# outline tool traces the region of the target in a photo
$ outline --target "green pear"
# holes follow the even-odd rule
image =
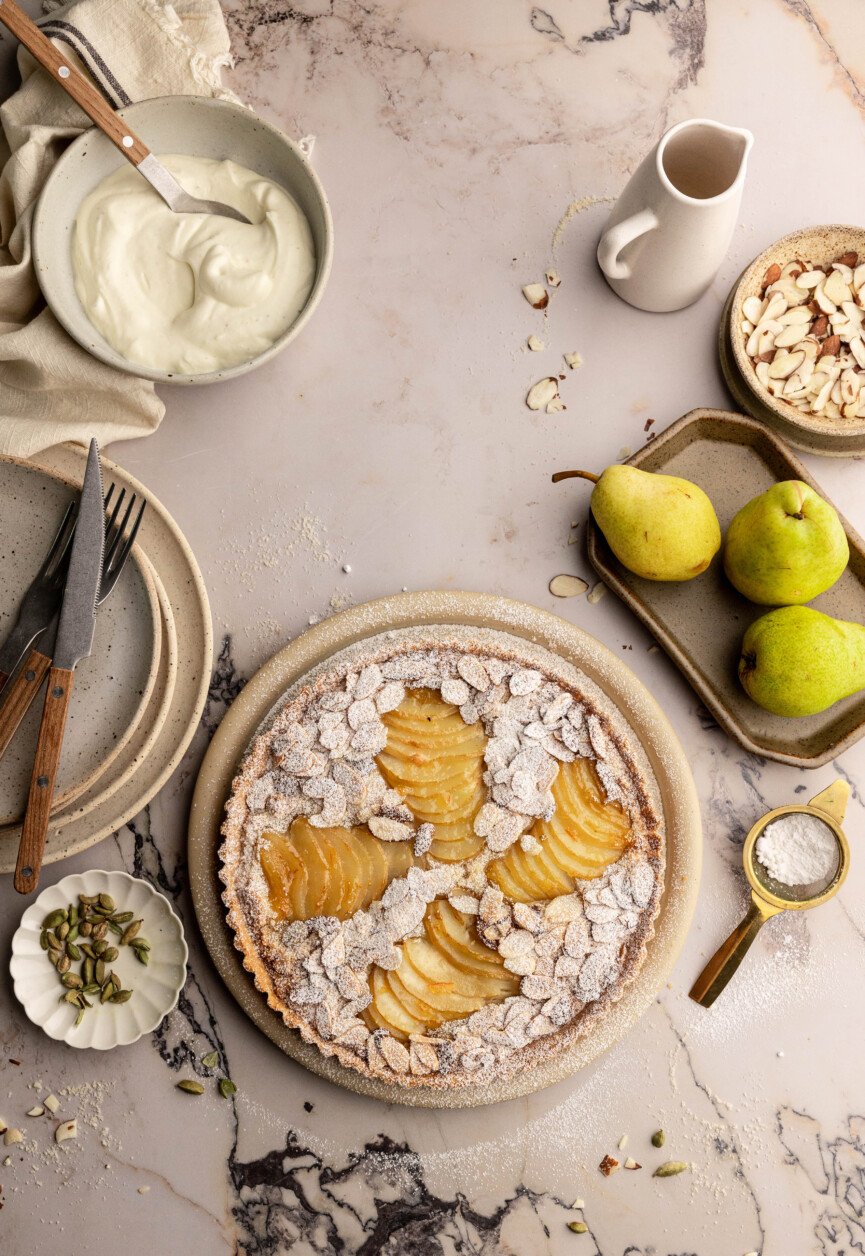
[[[720,526],[711,501],[697,485],[678,477],[644,471],[629,465],[613,464],[598,477],[583,471],[560,472],[553,476],[554,481],[577,476],[595,481],[591,499],[592,513],[612,551],[623,565],[638,576],[655,581],[684,581],[692,579],[707,568],[721,545]]]
[[[769,612],[758,619],[746,631],[742,644],[738,672],[743,688],[757,704],[776,715],[798,717],[816,714],[865,687],[865,625],[839,620],[807,607],[789,606]]]
[[[809,486],[800,480],[778,482],[741,508],[729,525],[724,545],[724,567],[729,580],[741,594],[757,604],[781,606],[804,604],[832,586],[846,568],[849,557],[848,541],[836,511]]]

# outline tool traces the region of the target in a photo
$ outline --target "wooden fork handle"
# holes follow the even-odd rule
[[[131,163],[137,166],[149,153],[148,149],[115,112],[97,89],[78,71],[25,13],[14,0],[0,0],[0,22],[10,30],[50,75],[75,101],[96,126],[108,137]]]
[[[15,678],[4,691],[0,703],[0,758],[4,754],[11,740],[34,699],[51,664],[51,658],[33,648]]]
[[[22,894],[32,893],[37,887],[42,863],[52,801],[74,675],[73,671],[50,667],[48,682],[36,750],[26,812],[22,829],[14,878],[15,889]]]

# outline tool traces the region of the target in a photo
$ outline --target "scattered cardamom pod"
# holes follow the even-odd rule
[[[81,959],[81,953],[78,947],[71,941],[67,939],[65,951],[70,960],[77,961]]]
[[[200,1082],[189,1079],[183,1079],[176,1084],[176,1088],[180,1089],[186,1093],[198,1096],[204,1094],[204,1087]]]
[[[57,971],[62,974],[67,974],[71,966],[71,960],[66,954],[59,954],[56,964]]]
[[[63,923],[66,919],[67,914],[65,910],[57,908],[46,916],[43,921],[43,928],[48,929],[55,929]]]
[[[94,983],[95,965],[93,958],[88,956],[84,960],[82,966],[82,975],[85,985],[89,985]]]
[[[49,950],[53,950],[58,952],[62,952],[62,944],[53,932],[48,932],[46,936]]]
[[[104,1004],[109,1001],[111,997],[115,992],[115,987],[111,981],[107,981],[101,989],[100,998],[100,1003]]]
[[[97,896],[93,896],[79,895],[79,904],[86,906],[94,906],[98,900]]]
[[[81,977],[74,973],[67,971],[61,977],[61,981],[64,986],[70,989],[82,989],[83,983]]]
[[[76,905],[70,904],[67,913],[67,917],[70,927],[74,927],[78,922],[79,918],[79,910]]]
[[[129,945],[135,950],[143,950],[148,951],[151,949],[148,941],[142,937],[136,937]]]
[[[75,924],[70,927],[66,940],[68,942],[75,942],[79,935],[80,930],[78,924]]]
[[[56,968],[63,954],[59,950],[50,949],[47,953],[47,958],[52,964]]]
[[[68,922],[64,920],[56,929],[56,935],[61,941],[65,941],[70,929]]]
[[[122,945],[128,944],[136,937],[140,930],[143,921],[139,919],[131,922],[121,934],[120,941]]]
[[[70,989],[60,996],[60,1002],[64,1002],[76,1005],[78,1004],[78,991],[74,989]]]
[[[95,956],[98,957],[103,956],[108,947],[108,943],[104,940],[97,940],[92,945],[92,949]]]
[[[665,1142],[665,1133],[663,1129],[659,1129],[652,1135],[651,1142],[654,1147],[659,1148],[663,1146]]]
[[[201,1063],[204,1068],[212,1068],[217,1065],[219,1057],[217,1051],[212,1051],[201,1058]]]
[[[81,936],[90,936],[92,931],[92,923],[86,919],[79,924],[79,932]]]
[[[588,1227],[586,1223],[581,1221],[572,1221],[567,1224],[567,1228],[574,1233],[581,1234],[588,1232]]]
[[[104,981],[106,976],[104,960],[100,957],[95,961],[94,970],[94,980],[101,985]]]
[[[118,989],[110,997],[110,1002],[115,1003],[127,1003],[132,996],[132,990],[126,989]]]
[[[688,1170],[690,1166],[688,1162],[678,1161],[667,1161],[655,1170],[653,1177],[664,1178],[677,1175]]]
[[[119,925],[128,923],[133,919],[134,913],[131,911],[126,911],[122,912],[116,912],[112,914],[111,919],[113,922]]]
[[[107,922],[103,921],[93,928],[91,936],[97,941],[104,941],[107,935],[108,927]]]
[[[221,1078],[218,1083],[218,1088],[220,1095],[224,1098],[229,1098],[237,1092],[237,1086],[228,1078]]]
[[[135,953],[137,959],[142,965],[147,966],[149,963],[149,954],[147,950],[136,949],[134,953]]]
[[[40,946],[43,951],[48,951],[48,934],[47,930],[43,929],[40,934]]]
[[[114,947],[107,947],[102,953],[103,960],[107,963],[113,963],[119,956],[119,950]]]
[[[122,926],[118,925],[109,919],[105,924],[116,936],[121,937],[123,930]]]
[[[108,893],[99,893],[98,898],[99,906],[110,913],[115,911],[115,904],[113,899]]]
[[[92,996],[99,995],[101,991],[100,986],[94,982],[88,982],[83,986],[82,991],[83,994]]]
[[[76,1015],[73,1027],[78,1027],[81,1023],[83,1019],[84,1015],[84,1008],[80,1008]]]

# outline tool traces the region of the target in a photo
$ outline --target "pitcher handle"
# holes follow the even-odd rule
[[[634,240],[659,226],[659,221],[652,209],[644,209],[606,230],[602,235],[598,244],[597,255],[598,264],[605,275],[612,279],[628,279],[631,274],[631,269],[619,256],[623,249]]]

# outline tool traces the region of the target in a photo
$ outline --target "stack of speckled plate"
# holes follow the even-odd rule
[[[46,864],[87,848],[120,828],[154,796],[177,766],[196,729],[206,698],[212,659],[212,633],[208,601],[197,564],[180,530],[158,501],[122,469],[103,458],[104,481],[146,497],[148,505],[136,547],[112,595],[99,610],[92,656],[79,664],[46,848]],[[21,597],[41,564],[65,508],[82,482],[86,452],[81,446],[58,446],[27,462],[0,458],[0,640],[7,634]],[[0,764],[0,873],[14,868],[42,704],[41,693],[28,713]]]

